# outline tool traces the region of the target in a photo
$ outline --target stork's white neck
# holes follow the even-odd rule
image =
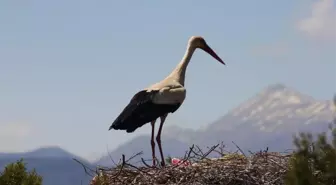
[[[189,63],[196,48],[189,45],[188,45],[185,53],[181,61],[180,62],[171,73],[167,78],[170,78],[177,81],[178,82],[182,85],[184,86],[185,80],[186,71]]]

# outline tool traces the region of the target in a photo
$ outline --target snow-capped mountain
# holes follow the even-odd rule
[[[335,107],[332,100],[317,100],[307,95],[302,94],[294,89],[281,84],[275,84],[269,86],[256,95],[232,110],[227,114],[214,123],[208,126],[209,129],[233,129],[242,125],[247,126],[252,126],[261,130],[271,132],[280,129],[286,129],[300,127],[305,124],[311,124],[331,121],[335,115]]]
[[[224,142],[228,150],[237,150],[236,146],[232,144],[233,140],[244,152],[253,151],[258,151],[267,147],[272,151],[282,152],[288,149],[293,149],[293,135],[302,132],[320,133],[328,130],[328,124],[336,117],[334,103],[328,100],[322,101],[301,93],[294,89],[281,84],[275,84],[267,87],[249,99],[227,113],[216,121],[209,124],[204,128],[196,130],[190,129],[184,129],[177,126],[168,126],[164,128],[162,141],[165,154],[175,156],[180,153],[184,153],[190,145],[195,144],[201,147],[213,146],[219,142]],[[150,157],[151,153],[149,143],[149,134],[145,139],[140,136],[134,139],[138,150],[146,148],[143,152]],[[126,143],[114,151],[112,151],[116,154],[126,153],[128,155],[132,155],[136,151],[126,152],[132,147],[130,143]],[[108,155],[101,160],[108,159]]]

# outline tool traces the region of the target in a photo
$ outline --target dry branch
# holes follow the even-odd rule
[[[283,155],[279,153],[269,153],[268,149],[255,153],[250,152],[251,156],[246,156],[238,146],[234,143],[238,149],[243,155],[225,152],[223,143],[208,148],[208,151],[204,151],[199,147],[195,145],[191,146],[182,160],[182,163],[191,160],[192,164],[188,166],[180,165],[170,165],[163,167],[156,166],[154,167],[148,165],[142,157],[141,160],[144,166],[140,168],[129,163],[130,160],[142,154],[141,152],[132,156],[126,160],[124,155],[117,166],[113,168],[106,168],[93,178],[91,185],[103,185],[102,181],[99,182],[99,179],[104,181],[106,185],[120,185],[124,184],[133,185],[148,185],[152,184],[171,185],[204,185],[208,184],[229,185],[284,185],[283,176],[285,175],[290,155]],[[208,158],[209,154],[214,152],[223,156],[219,158]],[[83,166],[86,172],[95,170],[88,170]]]

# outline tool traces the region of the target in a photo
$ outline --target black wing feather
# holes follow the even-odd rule
[[[141,117],[141,113],[143,113],[145,108],[152,103],[151,98],[159,91],[154,91],[148,92],[145,90],[141,91],[140,91],[133,96],[129,103],[115,120],[112,124],[109,130],[113,129],[120,130],[118,129],[124,130],[128,129],[133,126],[133,127],[140,122],[136,120]]]
[[[169,105],[160,105],[152,103],[152,99],[155,94],[159,92],[158,90],[149,92],[145,91],[147,90],[142,90],[135,94],[129,103],[120,114],[112,124],[109,129],[109,130],[113,129],[118,130],[126,130],[126,132],[132,132],[138,128],[151,121],[156,119],[161,116],[169,112],[175,112],[179,108],[181,104]]]

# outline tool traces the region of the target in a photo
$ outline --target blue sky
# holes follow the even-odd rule
[[[71,152],[92,159],[128,140],[138,135],[151,132],[149,125],[143,127],[133,134],[129,134],[119,131],[107,131],[110,125],[136,91],[164,78],[175,66],[183,56],[189,36],[200,34],[228,65],[224,67],[202,51],[197,51],[194,55],[187,72],[186,87],[188,91],[187,98],[180,110],[168,118],[165,126],[176,124],[185,127],[199,127],[213,121],[244,101],[268,85],[280,82],[319,99],[330,99],[335,91],[335,73],[336,69],[335,0],[293,0],[273,1],[264,0],[252,1],[213,1],[209,2],[197,0],[175,1],[93,1],[89,0],[57,1],[29,0],[25,1],[0,1],[0,151],[12,152],[29,150],[43,145],[58,145]]]

